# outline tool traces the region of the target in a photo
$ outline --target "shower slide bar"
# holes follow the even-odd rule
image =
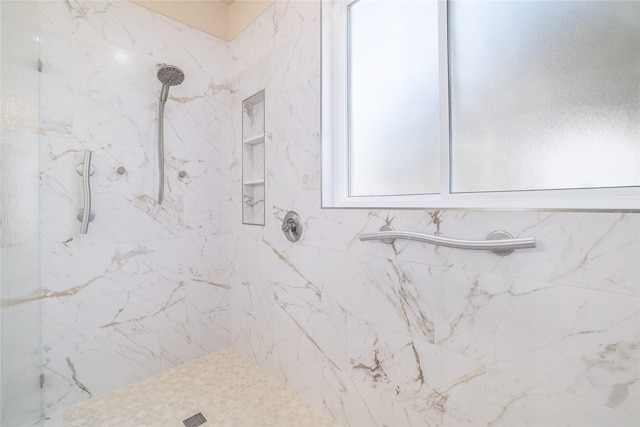
[[[83,183],[83,191],[84,197],[83,208],[77,212],[77,219],[81,221],[80,234],[87,234],[88,228],[88,223],[93,220],[95,216],[91,208],[91,202],[90,177],[94,172],[91,162],[92,153],[89,149],[84,151],[83,163],[79,164],[76,170],[83,178],[82,185]]]
[[[396,239],[404,239],[448,247],[461,249],[482,250],[488,250],[492,251],[498,255],[505,256],[517,249],[536,248],[536,242],[534,237],[514,238],[509,233],[502,231],[494,231],[487,236],[487,240],[466,240],[449,238],[415,232],[395,231],[392,227],[384,225],[378,233],[368,233],[360,234],[359,238],[361,241],[380,240],[384,243],[391,244]]]

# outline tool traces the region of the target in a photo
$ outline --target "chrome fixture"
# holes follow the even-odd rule
[[[186,177],[187,174],[186,171],[180,171],[178,174],[179,178],[183,178]]]
[[[88,228],[88,223],[94,219],[95,215],[91,208],[91,203],[90,176],[94,174],[94,169],[91,164],[92,151],[86,150],[84,152],[83,163],[79,164],[76,170],[83,178],[83,191],[84,197],[83,208],[77,212],[77,219],[81,221],[80,234],[87,234]]]
[[[185,77],[183,71],[179,68],[172,65],[160,64],[157,73],[158,80],[163,84],[160,92],[158,116],[158,148],[159,170],[159,181],[158,204],[162,204],[164,189],[164,136],[163,131],[164,111],[164,107],[167,100],[170,86],[180,85],[183,82]]]
[[[287,239],[292,242],[296,242],[300,239],[302,232],[303,228],[301,219],[297,213],[293,211],[290,211],[285,215],[281,229],[284,233]]]
[[[381,240],[385,243],[391,244],[396,239],[403,239],[417,241],[442,246],[462,249],[481,250],[488,250],[492,251],[498,255],[504,256],[510,254],[514,249],[536,248],[536,242],[534,237],[516,238],[504,231],[494,231],[487,236],[487,240],[467,240],[448,238],[432,235],[413,232],[399,231],[395,231],[392,227],[385,225],[376,233],[366,233],[359,236],[360,241],[377,240]]]
[[[121,166],[119,167],[118,167],[116,171],[117,171],[118,174],[122,175],[126,173],[126,171],[125,167]]]

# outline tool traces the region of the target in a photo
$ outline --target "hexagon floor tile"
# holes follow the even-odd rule
[[[144,427],[169,426],[184,427],[184,420],[200,412],[207,420],[202,427],[221,426],[254,427],[340,427],[305,403],[291,390],[264,372],[232,347],[209,355],[123,388],[79,404],[64,411],[64,427],[108,427]]]

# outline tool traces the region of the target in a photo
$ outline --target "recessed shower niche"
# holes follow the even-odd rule
[[[243,224],[265,225],[265,97],[263,90],[242,101],[242,138],[243,160],[242,166],[243,200]]]

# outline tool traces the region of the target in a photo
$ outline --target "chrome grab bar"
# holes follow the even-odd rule
[[[396,239],[403,239],[417,241],[442,246],[461,249],[482,250],[488,250],[492,251],[498,255],[504,256],[510,254],[514,249],[536,248],[536,242],[534,237],[514,238],[508,233],[503,231],[494,231],[487,236],[487,240],[466,240],[449,238],[415,232],[395,231],[392,227],[384,225],[378,233],[368,233],[360,234],[359,238],[361,241],[376,240],[381,240],[385,243],[391,244]]]
[[[81,221],[80,234],[87,234],[88,228],[88,223],[93,220],[95,216],[91,209],[91,202],[90,177],[94,172],[91,162],[92,152],[89,150],[85,150],[83,159],[83,163],[79,164],[76,171],[83,177],[83,191],[84,197],[83,208],[77,212],[77,219]]]

